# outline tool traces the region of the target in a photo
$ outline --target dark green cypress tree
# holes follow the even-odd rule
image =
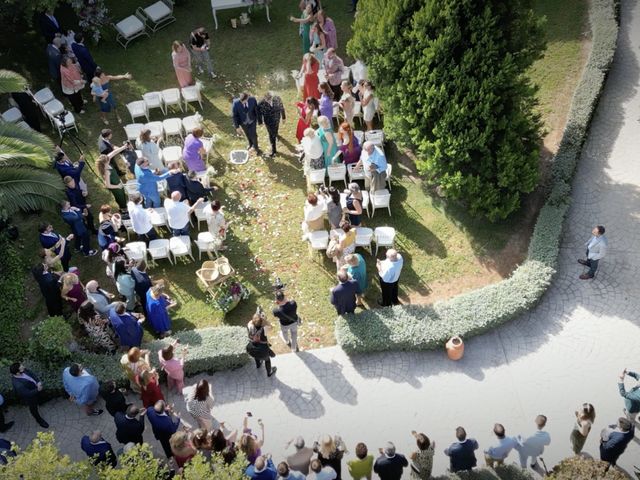
[[[392,137],[415,148],[418,154],[418,167],[429,182],[440,186],[449,197],[465,203],[473,214],[485,216],[492,221],[503,219],[519,208],[521,195],[532,191],[537,184],[541,125],[540,119],[535,111],[536,89],[527,76],[528,69],[544,50],[542,20],[535,17],[528,0],[359,0],[359,12],[353,25],[354,35],[348,46],[349,53],[365,62],[385,108],[385,128]]]

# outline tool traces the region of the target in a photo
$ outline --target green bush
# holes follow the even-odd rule
[[[563,460],[553,468],[552,472],[548,478],[554,480],[596,479],[619,480],[625,480],[629,478],[626,474],[614,468],[610,468],[606,475],[605,473],[608,463],[598,460],[590,458],[584,458],[580,456],[576,456]]]
[[[31,357],[39,360],[48,365],[57,365],[71,358],[71,352],[68,346],[75,340],[70,325],[61,317],[48,317],[39,322],[32,328],[31,337],[29,343],[29,350]]]
[[[526,261],[514,271],[508,279],[430,306],[412,305],[378,309],[338,318],[335,325],[336,342],[348,353],[356,353],[391,350],[417,350],[441,348],[452,335],[467,337],[482,333],[506,322],[534,306],[546,291],[555,273],[564,220],[570,201],[570,185],[586,134],[604,84],[615,50],[618,29],[615,0],[595,0],[590,10],[593,39],[592,51],[575,94],[563,138],[554,160],[551,194],[540,212],[532,236]]]
[[[499,466],[494,469],[484,468],[480,468],[467,472],[452,473],[440,476],[433,477],[433,480],[534,480],[533,474],[514,465],[505,465],[503,466]]]
[[[26,344],[16,340],[21,337],[20,325],[24,318],[25,278],[25,266],[15,244],[8,239],[5,234],[0,234],[0,272],[3,272],[0,276],[0,316],[0,357],[11,360],[16,357],[22,357],[26,352]]]

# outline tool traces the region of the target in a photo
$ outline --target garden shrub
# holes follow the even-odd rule
[[[0,330],[0,357],[8,359],[17,356],[22,356],[26,351],[26,344],[15,339],[21,338],[20,325],[24,318],[25,276],[22,272],[26,269],[24,263],[14,243],[8,239],[6,235],[0,234],[0,281]]]
[[[71,353],[69,346],[74,339],[71,327],[62,317],[48,317],[40,321],[32,328],[31,337],[29,343],[29,349],[31,357],[39,359],[47,365],[57,365],[71,358]]]
[[[516,269],[508,279],[430,306],[416,305],[398,306],[366,311],[354,315],[342,316],[336,320],[335,332],[337,342],[347,353],[356,353],[391,350],[417,350],[441,348],[452,335],[467,337],[483,333],[514,318],[535,305],[546,291],[555,273],[564,220],[570,203],[570,185],[585,138],[615,52],[618,30],[615,0],[596,0],[591,3],[590,15],[593,39],[592,51],[576,91],[563,136],[553,163],[551,192],[545,205],[540,212],[531,238],[526,261]]]
[[[433,480],[533,480],[534,478],[532,474],[526,470],[514,465],[505,465],[501,466],[497,466],[495,469],[485,468],[478,468],[471,471],[465,472],[449,473],[449,474],[433,477]]]
[[[625,480],[629,478],[626,474],[614,468],[610,468],[608,472],[605,473],[608,463],[598,460],[590,458],[584,458],[580,456],[574,456],[563,460],[557,465],[553,469],[548,478],[554,480],[596,479],[619,480]]]

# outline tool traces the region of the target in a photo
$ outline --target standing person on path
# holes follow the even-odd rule
[[[320,441],[314,443],[314,451],[318,454],[317,458],[321,464],[323,468],[330,467],[336,474],[335,480],[341,480],[341,469],[342,461],[346,447],[343,441],[339,436],[323,435],[320,439]]]
[[[431,476],[433,465],[433,458],[435,450],[435,441],[430,441],[428,437],[423,433],[418,433],[412,430],[412,434],[416,440],[416,443],[418,450],[411,453],[410,458],[411,462],[410,469],[410,478],[413,480],[427,480],[431,478]]]
[[[97,466],[101,464],[107,464],[114,468],[117,466],[117,458],[115,453],[112,448],[111,444],[104,440],[100,431],[96,430],[91,433],[91,435],[84,435],[81,440],[81,448],[91,460],[92,464]]]
[[[587,248],[586,251],[586,260],[578,259],[579,264],[589,267],[589,270],[579,276],[580,279],[585,280],[594,278],[598,267],[599,260],[603,258],[606,254],[608,245],[608,241],[605,235],[605,227],[600,225],[593,228],[591,237],[585,244]]]
[[[114,415],[114,420],[116,428],[116,438],[121,444],[133,443],[141,445],[143,442],[143,433],[145,428],[144,417],[146,410],[140,410],[136,405],[129,405],[126,411],[126,413],[118,412]]]
[[[163,348],[158,351],[158,357],[161,368],[164,370],[167,376],[167,385],[169,391],[175,390],[177,394],[182,394],[184,387],[184,365],[185,357],[188,351],[187,346],[183,346],[181,350],[180,358],[176,358],[174,350],[179,345],[179,340],[175,339],[169,346]]]
[[[519,438],[519,444],[515,448],[519,452],[521,468],[527,468],[527,459],[531,458],[530,468],[535,468],[537,464],[537,457],[542,455],[545,446],[549,445],[551,440],[549,433],[543,430],[546,426],[547,418],[545,415],[538,415],[535,420],[537,431],[525,439]]]
[[[382,295],[381,299],[378,303],[382,306],[390,306],[399,304],[398,293],[398,284],[403,265],[403,257],[394,249],[392,248],[386,251],[386,259],[383,261],[377,260],[376,264],[378,272]]]
[[[458,441],[454,443],[443,452],[450,457],[450,470],[452,473],[469,470],[477,466],[477,462],[474,451],[478,449],[478,443],[475,439],[467,438],[467,434],[464,428],[460,426],[456,428],[456,436]]]
[[[123,393],[127,389],[118,389],[114,380],[107,380],[100,385],[100,395],[105,402],[105,407],[109,414],[113,416],[118,412],[125,413],[130,403],[127,403]]]
[[[602,430],[600,442],[600,460],[607,462],[614,467],[619,457],[625,450],[627,446],[634,438],[635,428],[631,421],[624,417],[620,417],[617,424],[612,424]]]
[[[204,27],[200,27],[190,33],[190,45],[193,55],[193,60],[201,75],[205,67],[211,79],[215,79],[217,76],[214,72],[209,51],[210,49],[210,39],[209,35]]]
[[[247,332],[249,341],[246,348],[248,354],[255,360],[256,366],[259,369],[264,361],[268,378],[275,374],[277,367],[271,367],[271,357],[275,357],[275,353],[271,349],[266,334],[265,327],[269,326],[261,309],[254,315],[252,319],[247,325]]]
[[[366,444],[359,442],[355,448],[356,459],[353,459],[347,462],[348,471],[353,480],[363,480],[361,479],[371,480],[374,460],[373,455],[369,454]]]
[[[17,398],[24,404],[28,406],[31,414],[41,427],[46,429],[50,426],[40,415],[38,409],[40,392],[43,390],[43,385],[38,376],[33,372],[27,369],[19,362],[14,362],[9,368],[13,389]]]
[[[308,476],[311,459],[314,454],[313,449],[305,446],[305,442],[303,436],[298,436],[293,443],[295,448],[296,452],[286,457],[286,462],[291,470],[297,471]]]
[[[278,135],[280,120],[285,124],[286,118],[286,113],[281,98],[271,92],[267,92],[258,104],[258,117],[259,123],[264,123],[267,130],[271,147],[270,157],[275,157],[277,153],[276,142]]]
[[[87,415],[99,415],[103,413],[102,409],[95,410],[93,407],[97,400],[99,389],[99,385],[96,377],[91,375],[89,371],[83,368],[80,364],[72,363],[70,366],[65,368],[63,372],[63,382],[64,388],[69,396],[69,400],[82,407]]]
[[[111,89],[110,82],[126,79],[127,81],[132,79],[131,73],[127,73],[120,75],[109,75],[105,74],[101,67],[97,66],[95,70],[95,75],[100,81],[100,85],[104,91],[108,91],[108,95],[105,102],[102,101],[98,98],[95,99],[99,106],[100,110],[103,114],[111,112],[112,109],[115,113],[118,123],[122,123],[122,120],[117,110],[117,105]],[[108,121],[103,116],[103,122],[108,126]]]
[[[75,42],[71,46],[73,53],[76,57],[81,68],[87,80],[91,80],[95,75],[95,70],[97,66],[88,48],[84,44],[84,37],[83,33],[79,32],[74,35]]]
[[[248,150],[254,150],[257,155],[261,154],[258,144],[257,131],[257,124],[261,123],[262,121],[258,111],[258,105],[255,97],[246,92],[242,92],[239,97],[233,100],[232,107],[232,118],[234,127],[239,135],[244,134],[248,141]]]
[[[634,422],[640,410],[640,383],[629,390],[626,390],[624,382],[625,376],[628,376],[640,382],[640,375],[637,373],[629,371],[625,368],[619,378],[618,386],[620,394],[624,399],[625,406],[624,411],[626,416],[630,421]]]
[[[375,473],[377,473],[381,480],[400,480],[402,476],[404,468],[408,467],[408,461],[404,455],[396,453],[396,447],[392,442],[388,442],[384,449],[379,448],[380,455],[376,460],[373,469]]]
[[[285,296],[284,292],[280,290],[275,295],[275,302],[277,306],[272,311],[273,315],[279,320],[281,328],[280,337],[291,349],[294,352],[299,352],[299,349],[297,341],[297,334],[299,319],[297,312],[297,303],[293,300],[288,300]]]
[[[484,452],[485,456],[485,460],[488,467],[494,468],[494,465],[504,465],[504,461],[508,456],[512,449],[518,445],[518,441],[516,437],[507,437],[505,434],[505,429],[503,424],[495,423],[493,431],[496,436],[498,441],[497,444],[493,445]]]
[[[356,306],[356,296],[359,287],[357,281],[349,278],[348,274],[344,270],[340,270],[337,275],[337,277],[339,284],[331,290],[331,295],[330,299],[331,303],[336,309],[337,315],[342,315],[346,313],[354,313]]]
[[[165,400],[159,400],[152,406],[148,407],[146,415],[148,420],[151,425],[154,436],[160,443],[167,458],[172,456],[171,448],[169,440],[179,427],[181,419],[177,412],[175,422],[172,417],[173,412],[170,407],[166,405]]]
[[[592,426],[595,419],[595,411],[594,406],[588,403],[583,403],[575,413],[576,421],[570,436],[570,440],[573,452],[577,455],[581,453]]]
[[[172,43],[172,54],[171,52],[172,62],[180,88],[183,88],[194,84],[191,66],[191,55],[185,44],[177,40]]]
[[[214,400],[209,383],[206,379],[201,379],[197,384],[183,389],[185,403],[187,411],[191,414],[196,421],[199,427],[208,431],[212,431],[214,417],[211,412],[214,404]]]

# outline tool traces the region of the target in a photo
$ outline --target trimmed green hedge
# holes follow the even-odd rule
[[[498,466],[494,469],[484,467],[475,469],[471,471],[465,472],[451,473],[441,476],[433,477],[433,480],[533,480],[534,478],[530,472],[514,465],[505,465],[503,466]]]
[[[561,143],[554,159],[551,192],[544,207],[540,211],[532,236],[526,261],[514,271],[508,279],[430,306],[413,305],[390,307],[362,312],[358,314],[338,317],[335,326],[335,333],[338,344],[348,353],[359,353],[390,350],[419,350],[441,348],[452,335],[468,337],[483,333],[514,318],[535,305],[546,291],[555,273],[564,220],[570,203],[570,184],[596,107],[614,56],[618,33],[617,0],[593,0],[590,15],[593,41],[591,53],[580,82],[576,90]]]
[[[15,341],[21,337],[20,327],[24,317],[25,283],[25,274],[24,276],[25,266],[23,260],[14,243],[9,240],[5,234],[0,234],[0,281],[0,328],[0,358],[9,358],[15,355],[22,355],[27,352],[26,343]]]

